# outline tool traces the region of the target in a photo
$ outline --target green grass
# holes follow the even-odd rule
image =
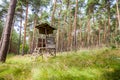
[[[57,57],[44,57],[43,61],[41,57],[34,59],[29,55],[21,56],[8,55],[8,57],[6,63],[2,64],[1,62],[0,67],[0,80],[120,80],[120,50],[114,49],[115,50],[109,49],[104,49],[100,50],[87,50],[75,52],[71,52],[59,54],[57,54]]]

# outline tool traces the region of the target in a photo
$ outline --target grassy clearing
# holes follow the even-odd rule
[[[57,55],[57,57],[52,57],[42,59],[40,56],[38,59],[34,60],[30,55],[22,56],[17,56],[9,55],[7,59],[7,62],[3,64],[0,64],[0,80],[119,80],[120,78],[120,50],[103,49],[101,50],[79,51],[75,53],[73,52],[66,53]]]

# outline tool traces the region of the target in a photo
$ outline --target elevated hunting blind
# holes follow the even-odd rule
[[[36,28],[39,30],[39,35],[43,35],[45,37],[40,38],[39,36],[38,39],[37,46],[34,51],[36,51],[36,52],[41,54],[42,53],[44,52],[42,51],[48,52],[52,55],[56,55],[56,46],[55,37],[49,34],[53,34],[53,31],[56,30],[56,29],[46,23],[43,23],[35,27]]]

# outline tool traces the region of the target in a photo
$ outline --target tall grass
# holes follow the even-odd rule
[[[57,57],[44,57],[43,61],[41,57],[39,57],[36,59],[29,55],[23,56],[7,56],[10,58],[7,58],[7,62],[3,64],[0,64],[0,80],[119,80],[120,78],[120,52],[119,50],[104,49],[100,50],[89,50],[79,51],[75,53],[74,52],[70,52],[66,53],[58,54]]]

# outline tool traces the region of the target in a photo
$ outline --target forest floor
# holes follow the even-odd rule
[[[8,55],[6,63],[2,64],[1,62],[0,65],[0,80],[120,80],[120,50],[118,49],[102,49],[98,50],[86,50],[74,52],[62,53],[56,55],[58,56],[54,57],[44,57],[43,61],[41,57],[41,56],[36,59],[33,58],[35,57],[28,55],[23,56],[17,55],[18,56],[12,55]]]

